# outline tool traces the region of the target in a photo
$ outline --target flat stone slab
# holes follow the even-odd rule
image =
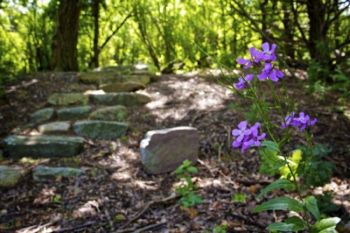
[[[132,74],[132,71],[121,73],[122,72],[108,71],[101,71],[97,72],[89,72],[81,73],[79,74],[79,78],[82,83],[99,85],[104,84],[108,84],[118,82],[137,82],[146,85],[151,82],[151,76],[153,75],[142,73],[144,74]]]
[[[56,157],[73,156],[79,154],[83,149],[84,143],[84,139],[80,137],[66,136],[50,136],[46,135],[32,136],[20,136],[12,135],[5,138],[4,143],[4,153],[9,156],[13,158],[26,157]]]
[[[5,188],[3,187],[9,188],[7,187],[12,187],[19,183],[22,177],[24,176],[25,172],[23,168],[16,166],[6,166],[0,165],[0,188]]]
[[[131,82],[119,82],[108,84],[101,85],[100,87],[103,91],[108,92],[130,92],[145,88],[145,85],[141,83],[135,82],[129,81]]]
[[[51,179],[56,179],[60,177],[64,177],[66,178],[71,177],[75,177],[83,174],[83,171],[80,169],[68,167],[53,167],[41,166],[37,166],[37,167],[33,169],[33,173],[32,173],[34,181],[45,181]]]
[[[37,111],[32,114],[31,115],[31,122],[35,124],[41,123],[49,120],[53,117],[55,110],[52,108],[45,108]]]
[[[57,114],[57,118],[61,120],[75,120],[87,118],[92,110],[92,107],[90,106],[79,106],[75,107],[71,107],[63,108],[56,110]]]
[[[114,121],[120,121],[118,122],[124,121],[126,120],[127,114],[127,109],[126,107],[121,105],[119,105],[115,106],[105,107],[98,109],[90,114],[89,119],[94,120]]]
[[[119,122],[107,121],[89,120],[85,120],[87,121],[77,121],[73,126],[74,132],[78,135],[87,138],[91,139],[112,140],[119,138],[125,135],[128,128],[128,124]]]
[[[121,93],[116,93],[96,94],[91,94],[90,96],[91,100],[94,104],[101,105],[115,105],[134,106],[143,105],[151,101],[150,97],[146,95],[137,93],[119,92]]]
[[[198,157],[199,143],[199,135],[197,129],[192,127],[176,127],[167,129],[157,130],[147,132],[146,137],[140,142],[141,161],[148,172],[152,174],[159,174],[169,172],[174,170],[181,165],[184,160],[196,161]]]
[[[48,103],[52,104],[50,105],[60,106],[79,105],[87,105],[89,100],[88,96],[85,95],[81,93],[55,93],[48,98]]]
[[[38,128],[39,132],[43,134],[60,133],[68,133],[70,129],[71,125],[72,124],[68,121],[60,121],[56,122],[53,122],[41,125]]]

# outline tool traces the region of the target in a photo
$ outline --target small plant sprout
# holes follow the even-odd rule
[[[177,188],[176,191],[180,196],[180,203],[183,207],[188,208],[195,206],[202,203],[202,198],[196,194],[195,189],[196,191],[196,187],[192,180],[192,175],[198,173],[198,169],[195,167],[191,165],[191,161],[187,160],[185,160],[176,170],[175,172],[177,176],[180,180],[184,182],[184,184]]]
[[[284,73],[277,67],[277,57],[275,53],[277,48],[275,44],[264,43],[261,50],[250,48],[250,59],[238,58],[237,62],[242,66],[242,74],[233,85],[238,92],[244,90],[243,95],[252,101],[251,105],[258,122],[251,124],[246,120],[240,122],[232,132],[234,139],[232,147],[244,153],[251,150],[257,150],[260,157],[260,173],[280,177],[276,181],[263,188],[256,199],[261,200],[273,190],[283,190],[290,195],[276,197],[257,206],[253,212],[258,213],[264,211],[278,210],[294,212],[293,217],[288,218],[281,222],[275,222],[266,227],[269,232],[308,232],[317,233],[336,232],[336,226],[341,219],[334,217],[328,217],[320,212],[316,198],[311,195],[305,195],[310,188],[322,185],[329,181],[332,174],[333,165],[321,159],[331,151],[323,145],[314,144],[311,129],[317,124],[317,119],[303,112],[296,114],[294,109],[287,105],[288,101],[282,99],[282,95],[276,94],[275,85],[284,78]],[[305,139],[306,145],[302,146],[291,144],[291,135],[296,135]],[[270,86],[271,96],[263,96],[261,90],[262,86],[261,81]],[[243,201],[244,197],[237,194],[233,197],[233,201]],[[279,121],[275,116],[279,114]],[[267,101],[268,97],[273,101]],[[294,148],[291,152],[289,148]],[[294,129],[295,133],[291,134]]]

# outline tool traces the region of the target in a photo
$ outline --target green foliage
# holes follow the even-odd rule
[[[313,226],[311,230],[311,233],[337,233],[336,229],[336,225],[340,222],[340,218],[336,217],[332,217],[334,218],[330,218],[322,219],[316,222]]]
[[[295,184],[288,180],[284,179],[278,179],[261,190],[260,194],[256,197],[261,198],[265,195],[274,190],[283,189],[287,191],[294,191],[296,187],[295,188]]]
[[[187,208],[195,206],[202,203],[202,198],[195,193],[195,189],[196,189],[195,185],[192,180],[192,175],[197,173],[198,169],[195,167],[191,165],[191,161],[187,160],[185,160],[176,170],[175,172],[178,178],[183,181],[185,182],[185,184],[177,188],[176,191],[181,197],[180,199],[180,203],[183,207]]]
[[[317,202],[316,198],[313,196],[309,196],[305,198],[304,201],[306,209],[311,213],[316,220],[319,220],[320,218],[320,213]]]
[[[213,231],[213,233],[226,233],[228,228],[229,227],[225,224],[220,224],[222,225],[215,225]]]
[[[243,193],[238,193],[234,194],[231,198],[231,201],[235,203],[246,203],[246,198],[247,198],[245,194]]]
[[[261,204],[257,206],[254,210],[255,213],[271,210],[286,210],[298,212],[302,212],[304,209],[304,207],[302,203],[294,199],[287,197],[278,197],[273,199],[272,199]]]
[[[305,229],[307,224],[306,225],[305,221],[297,217],[291,217],[282,222],[274,223],[270,224],[267,228],[270,232],[296,232],[301,231]]]

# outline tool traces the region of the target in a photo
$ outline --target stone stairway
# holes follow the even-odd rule
[[[5,156],[10,158],[17,159],[23,157],[45,158],[62,157],[68,157],[77,155],[83,151],[85,139],[94,140],[115,140],[126,135],[128,128],[127,118],[128,112],[128,107],[144,105],[152,100],[146,95],[133,92],[143,88],[149,83],[155,80],[155,76],[146,71],[141,71],[115,72],[115,70],[106,70],[108,71],[83,73],[79,75],[80,82],[92,84],[96,85],[96,90],[88,90],[83,93],[55,93],[48,97],[47,104],[44,108],[38,110],[31,114],[31,119],[29,125],[31,134],[16,134],[10,135],[3,140],[3,147]],[[0,168],[0,188],[4,178],[1,174]],[[18,168],[11,170],[14,171]]]

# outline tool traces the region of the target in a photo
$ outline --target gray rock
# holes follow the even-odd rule
[[[68,133],[71,125],[69,121],[61,121],[57,122],[53,122],[41,125],[38,128],[40,133],[44,134],[57,133]]]
[[[135,82],[129,81],[131,82],[120,82],[109,84],[105,84],[100,86],[101,89],[106,92],[130,92],[145,88],[145,85],[141,83]]]
[[[113,140],[125,135],[128,128],[128,124],[126,123],[107,121],[88,120],[84,121],[78,121],[75,123],[73,127],[74,131],[77,135],[91,139],[112,140]]]
[[[94,94],[90,95],[93,102],[94,103],[100,105],[116,105],[133,106],[142,105],[147,103],[151,101],[150,97],[146,95],[137,93],[119,92],[121,93],[116,93],[98,94]]]
[[[167,129],[150,131],[146,135],[140,144],[141,160],[147,171],[153,174],[160,174],[175,170],[179,166],[181,165],[183,161],[187,159],[193,162],[197,161],[199,145],[199,135],[197,129],[192,127],[176,127]]]
[[[88,96],[85,95],[81,93],[55,93],[48,98],[48,103],[52,104],[50,105],[60,106],[79,105],[87,105],[89,100]]]
[[[6,166],[0,165],[0,188],[3,187],[12,187],[19,183],[22,177],[24,176],[25,172],[22,167]]]
[[[126,107],[119,105],[115,106],[105,107],[98,109],[90,114],[89,119],[96,120],[115,121],[125,121],[125,120],[127,116],[127,111]]]
[[[4,153],[9,156],[13,158],[24,157],[26,156],[31,157],[50,157],[73,156],[79,154],[83,149],[84,139],[80,137],[62,136],[48,136],[44,135],[36,136],[20,136],[12,135],[5,138],[4,143]]]
[[[32,114],[31,115],[31,122],[35,124],[41,123],[49,120],[53,117],[54,113],[54,109],[52,108],[45,108],[37,111]]]
[[[63,120],[74,120],[83,119],[88,117],[90,112],[91,112],[92,108],[91,106],[76,106],[78,107],[74,107],[62,108],[58,110],[57,111],[57,115],[58,119]]]
[[[41,166],[37,166],[33,171],[33,179],[36,181],[45,181],[49,179],[56,179],[60,177],[67,177],[65,178],[71,177],[75,177],[83,174],[83,171],[80,169],[68,167],[53,167]]]

